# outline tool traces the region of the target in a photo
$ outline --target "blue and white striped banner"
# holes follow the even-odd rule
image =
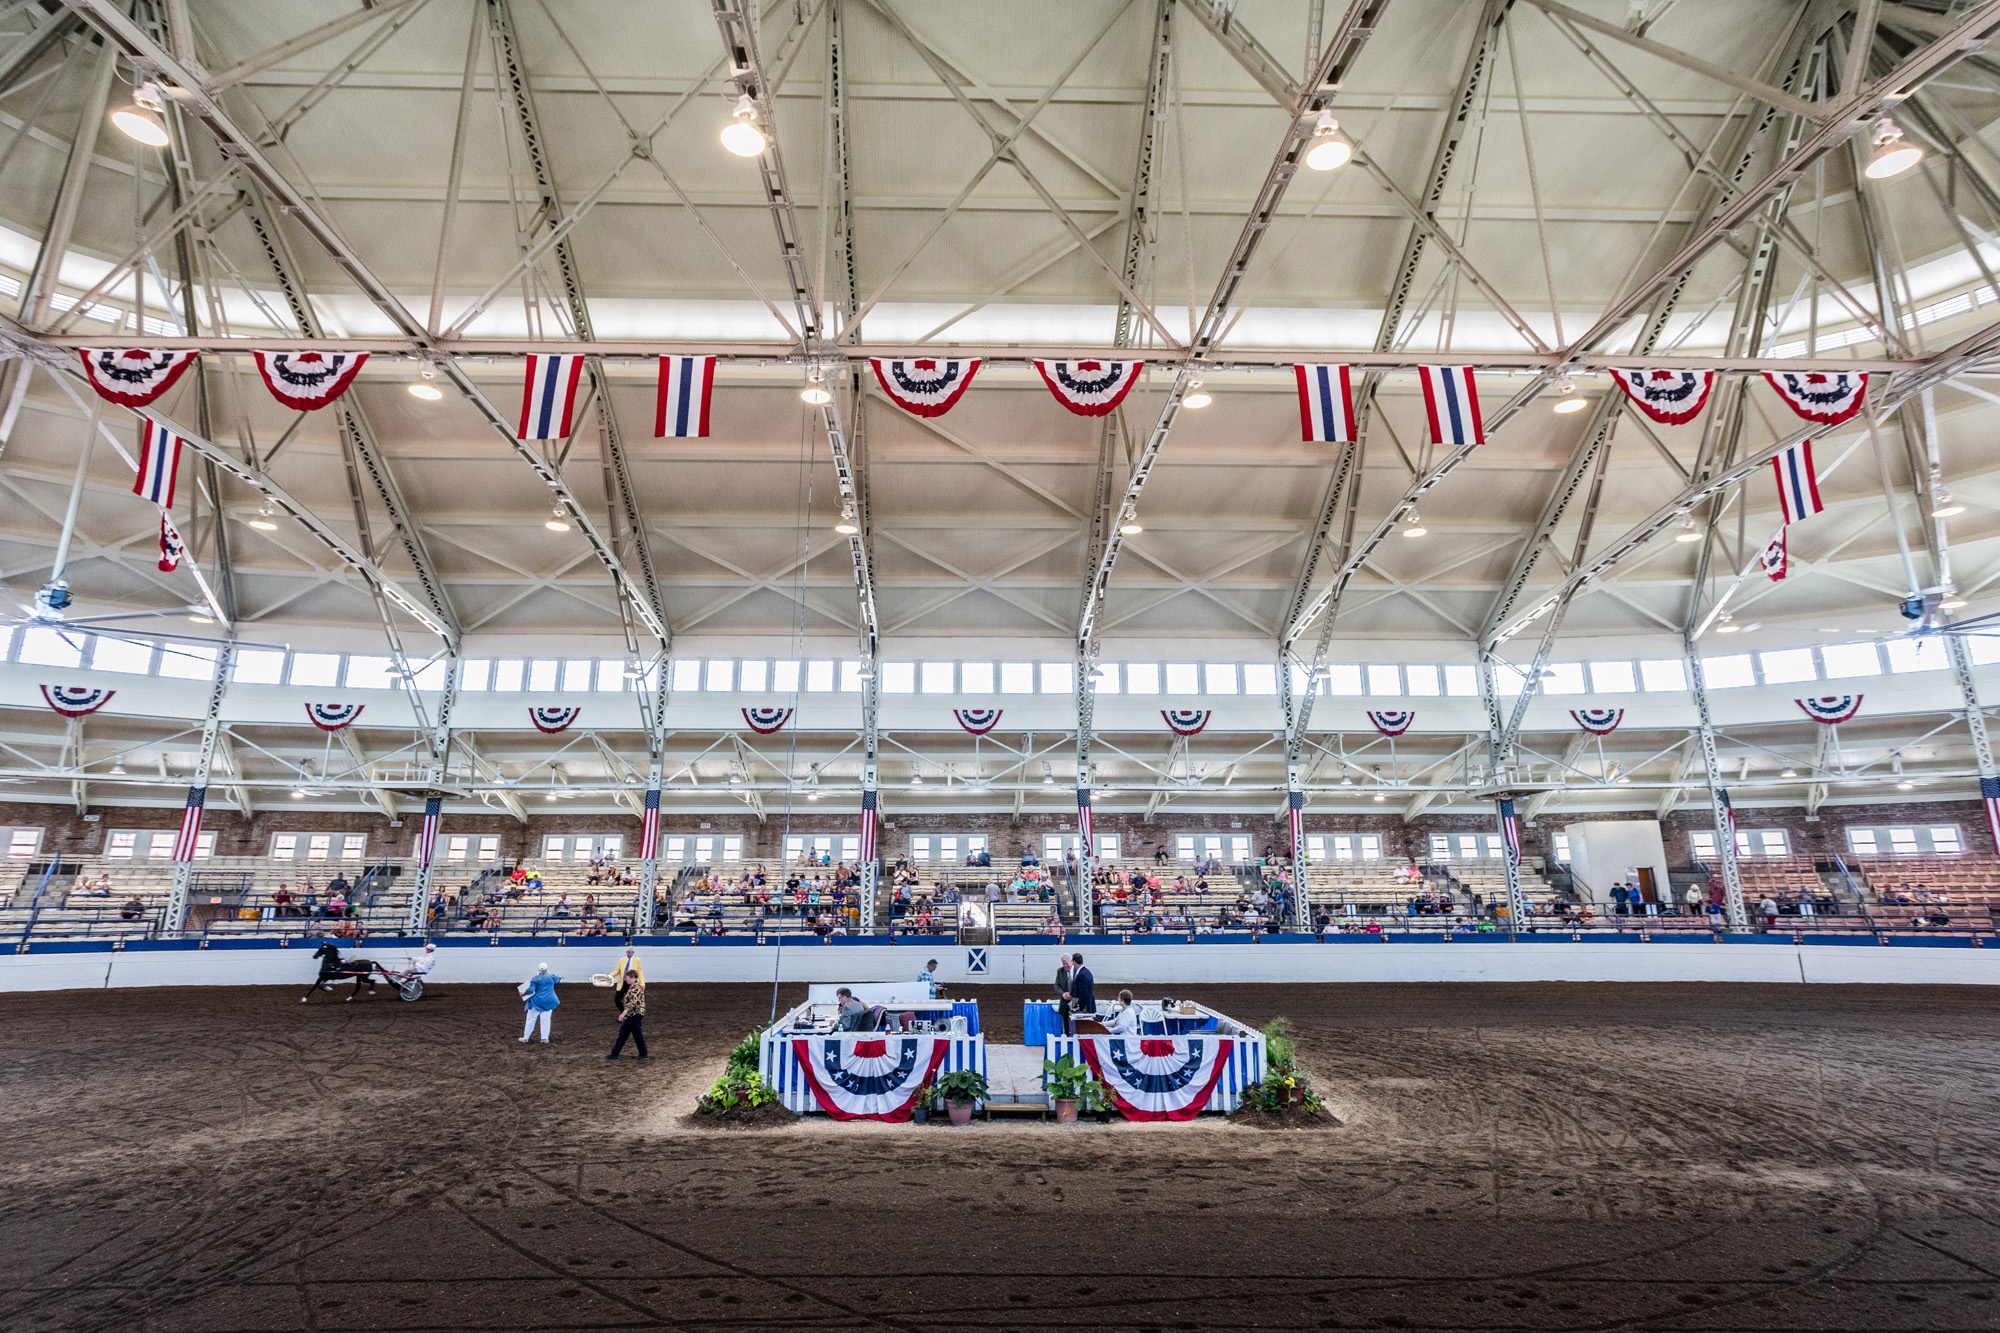
[[[1819,491],[1810,438],[1783,450],[1773,457],[1772,462],[1785,523],[1790,524],[1821,512],[1824,507]]]
[[[701,438],[709,435],[709,419],[716,358],[712,356],[664,356],[659,359],[659,379],[656,412],[655,437]]]
[[[1348,365],[1298,364],[1295,368],[1299,390],[1302,437],[1303,442],[1354,442],[1357,434]]]
[[[174,502],[176,478],[183,439],[152,419],[141,419],[140,454],[133,492],[166,510],[171,510]]]
[[[1420,376],[1426,403],[1430,436],[1434,444],[1458,446],[1484,444],[1485,438],[1472,367],[1463,366],[1420,366]]]
[[[549,440],[567,438],[572,431],[575,397],[585,359],[582,354],[532,354],[527,356],[522,412],[517,432],[519,440]]]
[[[778,1094],[782,1105],[799,1115],[820,1111],[822,1107],[808,1075],[797,1059],[796,1042],[804,1040],[816,1045],[831,1040],[851,1045],[859,1041],[898,1041],[900,1034],[851,1032],[802,1038],[769,1030],[761,1037],[759,1074]],[[987,1068],[984,1036],[939,1036],[948,1046],[934,1074],[940,1074],[957,1069],[972,1069],[984,1074]]]

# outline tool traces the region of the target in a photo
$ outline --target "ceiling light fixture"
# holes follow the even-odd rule
[[[623,676],[627,679],[640,679],[644,672],[641,664],[637,659],[626,660],[623,669]]]
[[[1965,598],[1954,597],[1949,599],[1941,601],[1939,605],[1942,610],[1952,611],[1964,608],[1968,604]]]
[[[157,83],[147,79],[134,88],[134,105],[114,111],[109,116],[115,127],[128,137],[145,146],[162,148],[171,142],[163,121],[164,102]]]
[[[853,536],[859,533],[854,505],[850,502],[843,506],[840,521],[835,524],[834,531],[842,535]]]
[[[1965,511],[1965,506],[1957,501],[1948,490],[1940,489],[1936,493],[1931,516],[1940,518],[1958,515]]]
[[[126,771],[125,767],[122,762],[122,757],[115,758],[112,765],[108,771],[110,775],[125,775]]]
[[[1313,132],[1311,144],[1305,156],[1307,168],[1318,171],[1332,171],[1344,165],[1351,159],[1353,151],[1351,145],[1338,135],[1338,123],[1329,110],[1321,110]]]
[[[816,406],[824,405],[832,401],[832,394],[825,388],[823,371],[816,366],[809,369],[807,386],[801,391],[800,398],[808,404]]]
[[[1138,535],[1144,531],[1143,526],[1137,518],[1135,508],[1129,504],[1121,512],[1121,519],[1118,530],[1121,535],[1126,536]]]
[[[296,789],[291,792],[291,798],[297,800],[304,799],[305,795],[304,790]]]
[[[188,620],[193,623],[201,625],[214,624],[212,617],[201,613],[193,613],[188,616]]]
[[[923,785],[923,779],[920,771],[915,771],[912,776],[910,785],[915,786],[919,786]]]
[[[272,504],[267,500],[250,519],[246,520],[247,526],[253,529],[261,531],[273,531],[277,530],[277,524],[273,521],[274,513]]]
[[[1582,410],[1588,406],[1588,400],[1576,395],[1576,388],[1574,380],[1566,374],[1558,378],[1555,388],[1559,397],[1552,410],[1559,414],[1567,414]]]
[[[1789,766],[1782,770],[1780,776],[1786,778],[1791,778],[1796,776],[1796,770]]]
[[[751,97],[746,93],[739,97],[732,114],[732,121],[721,130],[721,142],[728,151],[740,157],[756,157],[763,153],[768,143],[767,137],[756,123],[758,114],[756,106]]]
[[[1725,614],[1716,628],[1716,633],[1734,633],[1739,631],[1742,627],[1735,624],[1729,616]]]
[[[1914,167],[1923,155],[1923,149],[1904,141],[1900,130],[1891,119],[1885,117],[1877,121],[1873,134],[1874,153],[1864,171],[1865,176],[1872,180],[1882,180],[1896,176]]]
[[[1688,543],[1700,541],[1702,537],[1702,533],[1691,517],[1683,517],[1680,530],[1673,539],[1679,543]]]
[[[1192,379],[1182,402],[1183,407],[1193,410],[1204,408],[1212,402],[1212,398],[1202,387],[1203,381],[1197,377]]]
[[[1407,515],[1406,525],[1401,535],[1407,538],[1419,538],[1427,534],[1428,529],[1424,524],[1417,511],[1413,508]]]
[[[1912,781],[1905,780],[1895,784],[1897,790],[1907,791],[1913,789],[1915,785]]]
[[[566,513],[563,507],[559,504],[554,507],[553,516],[544,523],[545,528],[554,532],[566,532],[570,530],[570,526],[566,519]]]
[[[419,380],[408,385],[407,390],[410,395],[425,401],[439,401],[443,396],[442,392],[431,382],[435,377],[435,368],[426,362],[420,369]]]
[[[1382,802],[1386,800],[1386,794],[1378,793],[1372,798],[1377,802]]]

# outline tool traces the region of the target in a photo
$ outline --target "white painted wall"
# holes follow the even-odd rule
[[[1499,943],[1024,946],[989,946],[986,972],[972,973],[966,946],[936,944],[925,955],[940,958],[939,980],[962,988],[988,984],[1051,986],[1059,954],[1082,951],[1101,992],[1127,985],[1161,986],[1176,992],[1191,985],[1272,982],[1537,982],[1698,981],[1787,983],[2000,984],[2000,949],[1976,949],[1744,943],[1589,943],[1557,938],[1532,944]],[[188,985],[308,986],[318,969],[308,950],[282,950],[56,953],[0,956],[0,991]],[[678,947],[641,950],[649,983],[814,982],[842,984],[903,981],[920,964],[919,951],[902,946],[803,946],[790,948]],[[545,960],[574,996],[593,973],[608,972],[623,950],[613,947],[441,948],[433,983],[518,983]],[[400,956],[383,949],[382,962]]]
[[[1669,894],[1668,866],[1660,826],[1657,820],[1593,820],[1568,824],[1565,829],[1569,842],[1571,864],[1579,893],[1601,903],[1609,902],[1609,890],[1614,884],[1626,879],[1634,867],[1649,867],[1662,900]]]

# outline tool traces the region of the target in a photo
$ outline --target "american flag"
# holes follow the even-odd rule
[[[1513,801],[1509,799],[1503,799],[1498,802],[1502,831],[1510,861],[1518,866],[1521,858],[1521,843],[1519,825]]]
[[[647,791],[643,810],[640,848],[639,855],[641,860],[651,861],[657,858],[661,791],[657,788],[652,788]]]
[[[872,864],[876,859],[877,837],[878,793],[874,788],[863,790],[862,797],[859,851],[858,859],[862,865]]]
[[[1093,852],[1094,836],[1091,791],[1086,787],[1080,787],[1077,793],[1079,843],[1079,856],[1089,857]]]
[[[182,820],[173,851],[173,861],[186,862],[194,859],[205,806],[206,791],[204,787],[189,787]]]
[[[415,854],[418,867],[423,868],[430,864],[434,853],[440,819],[441,798],[433,796],[427,798],[416,841]]]
[[[1292,851],[1295,864],[1303,865],[1305,858],[1303,819],[1304,796],[1301,790],[1294,788],[1288,792],[1289,821]]]
[[[1725,789],[1717,789],[1717,799],[1724,818],[1725,828],[1732,848],[1735,844],[1737,833],[1737,825],[1732,803]]]
[[[2000,847],[2000,777],[1981,777],[1980,782],[1981,795],[1988,821],[1989,831],[1994,837],[1996,847]]]

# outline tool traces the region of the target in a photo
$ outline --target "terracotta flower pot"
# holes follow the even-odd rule
[[[971,1102],[948,1101],[947,1105],[951,1125],[962,1127],[970,1124],[975,1104]]]
[[[1078,1104],[1076,1100],[1057,1098],[1053,1103],[1055,1109],[1057,1124],[1072,1125],[1078,1122]]]

